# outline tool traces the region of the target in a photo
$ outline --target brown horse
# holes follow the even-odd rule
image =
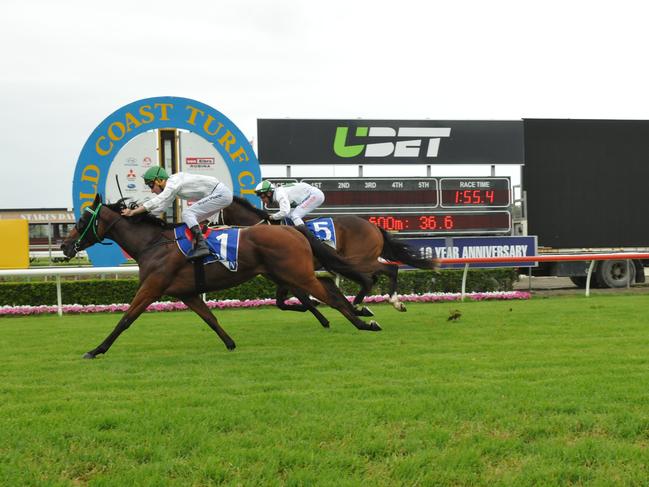
[[[204,320],[217,334],[229,350],[233,350],[235,345],[200,296],[200,292],[229,288],[247,281],[260,274],[293,291],[301,299],[308,299],[309,294],[335,308],[360,330],[378,331],[382,328],[375,322],[366,323],[355,316],[353,308],[330,278],[315,276],[313,262],[313,251],[308,239],[298,231],[289,227],[260,226],[242,229],[239,236],[238,270],[232,273],[219,263],[202,266],[187,262],[175,243],[173,227],[147,214],[129,218],[120,216],[120,210],[125,207],[122,201],[111,205],[103,205],[98,194],[92,205],[84,210],[75,227],[61,247],[65,255],[70,258],[80,251],[108,237],[121,246],[139,265],[140,285],[128,309],[115,328],[99,346],[85,354],[83,358],[93,358],[106,352],[114,342],[145,310],[149,305],[164,295],[177,297]],[[345,261],[333,253],[320,255],[326,268],[344,270],[352,277],[355,273]],[[204,282],[204,288],[199,290],[197,282]],[[197,281],[197,273],[203,274],[203,279]],[[325,318],[322,325],[329,326]]]
[[[422,258],[417,255],[417,250],[408,245],[405,241],[394,238],[389,233],[360,217],[352,215],[337,215],[333,217],[336,235],[336,250],[359,272],[369,275],[374,284],[381,274],[387,275],[390,284],[389,291],[389,301],[397,311],[406,311],[406,306],[398,299],[397,288],[398,265],[394,262],[400,262],[421,269],[435,269],[439,266],[436,258],[430,259]],[[280,223],[269,219],[269,214],[265,211],[257,208],[243,198],[235,197],[232,204],[221,211],[219,223],[230,225],[256,225],[260,223]],[[354,306],[360,306],[364,298],[371,290],[372,285],[362,281],[357,281],[361,287],[353,302]],[[372,314],[366,307],[356,313],[367,316]],[[288,305],[282,309],[290,309]]]

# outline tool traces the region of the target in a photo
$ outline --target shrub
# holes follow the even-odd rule
[[[64,304],[100,304],[129,303],[137,290],[139,284],[136,278],[123,278],[119,279],[92,279],[68,281],[62,281],[61,286],[62,297]],[[454,270],[445,270],[438,273],[430,271],[411,271],[399,273],[399,294],[419,294],[433,292],[457,292],[461,290],[462,271]],[[52,281],[47,282],[8,282],[0,283],[0,305],[56,305],[56,283]],[[512,290],[517,274],[516,269],[469,270],[466,288],[467,292],[507,291]],[[207,293],[207,299],[221,300],[226,299],[250,299],[271,298],[275,296],[275,284],[264,278],[259,276],[250,281],[229,289]],[[358,290],[358,284],[342,279],[339,286],[346,295],[355,295]],[[381,277],[373,290],[373,294],[387,294],[389,284],[387,278]],[[175,300],[169,297],[162,297],[162,301]]]

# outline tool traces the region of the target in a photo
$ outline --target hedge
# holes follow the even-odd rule
[[[134,278],[124,279],[96,279],[65,281],[61,282],[63,304],[109,304],[130,303],[138,287],[138,280]],[[399,285],[398,292],[402,294],[419,294],[431,292],[457,292],[461,290],[462,271],[446,270],[437,273],[432,271],[411,271],[399,273]],[[56,282],[12,282],[0,283],[0,306],[9,305],[13,306],[26,305],[56,305]],[[467,279],[467,292],[510,291],[518,277],[515,269],[470,270]],[[233,288],[220,291],[207,293],[207,299],[252,299],[271,298],[275,296],[275,285],[263,277],[259,276],[250,281]],[[359,285],[343,279],[340,286],[345,295],[356,295]],[[388,278],[382,277],[374,288],[372,293],[382,295],[388,292]],[[165,296],[161,301],[176,300]]]

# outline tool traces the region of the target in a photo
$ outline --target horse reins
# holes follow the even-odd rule
[[[99,203],[97,207],[93,210],[91,207],[86,207],[84,211],[88,212],[92,215],[90,220],[82,232],[78,239],[74,242],[74,247],[76,251],[80,251],[80,245],[83,240],[88,232],[89,229],[92,228],[95,239],[93,243],[98,243],[102,245],[111,245],[113,244],[103,242],[104,239],[99,237],[97,233],[98,223],[98,217],[100,209],[101,209],[102,203]],[[104,235],[116,224],[119,218],[111,222],[108,226],[104,232]]]
[[[103,243],[104,238],[100,238],[97,233],[98,225],[98,217],[102,204],[100,203],[94,210],[88,206],[83,210],[91,214],[90,220],[75,242],[74,247],[77,252],[81,250],[80,245],[86,236],[91,227],[95,240],[93,244],[98,243],[102,245],[112,245],[112,243]],[[162,245],[166,245],[176,243],[178,239],[168,239],[161,235],[145,247],[139,254],[139,255],[155,247]],[[119,216],[110,222],[104,232],[104,237],[118,222],[123,219]]]

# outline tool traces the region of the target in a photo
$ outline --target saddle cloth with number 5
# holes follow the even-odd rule
[[[305,222],[308,229],[318,238],[334,248],[336,248],[336,236],[334,223],[332,218],[326,217],[324,218],[318,218],[309,220]]]
[[[215,262],[219,262],[231,271],[236,272],[238,267],[239,228],[209,228],[204,232],[204,236],[212,254],[204,259],[204,264],[209,264]],[[180,250],[184,255],[188,255],[193,246],[193,237],[187,226],[184,224],[175,228],[175,236],[177,244]]]

